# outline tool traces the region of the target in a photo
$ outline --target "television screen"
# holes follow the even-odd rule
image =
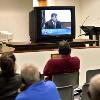
[[[58,36],[57,35],[71,34],[71,11],[69,10],[43,10],[41,11],[42,17],[43,20],[42,21],[43,26],[42,27],[42,35],[47,35],[56,36],[54,35]]]
[[[75,7],[73,6],[51,6],[49,7],[35,7],[33,11],[34,15],[34,21],[33,21],[34,23],[33,32],[35,35],[35,40],[38,42],[54,42],[54,41],[56,42],[62,40],[72,40],[75,36]],[[29,22],[31,23],[31,21]],[[33,24],[29,24],[31,25]],[[32,26],[31,27],[32,29]],[[31,34],[31,31],[30,32]]]

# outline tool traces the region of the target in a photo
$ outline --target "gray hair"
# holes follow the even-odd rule
[[[95,75],[92,79],[91,77],[89,88],[89,92],[91,97],[91,100],[100,100],[100,74]]]
[[[31,84],[40,80],[40,74],[38,68],[31,64],[26,64],[28,65],[25,65],[21,71],[21,75],[26,84]]]

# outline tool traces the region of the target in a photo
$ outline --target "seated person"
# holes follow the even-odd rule
[[[15,67],[15,63],[16,59],[13,53],[7,52],[9,53],[3,53],[0,58],[0,66],[1,70],[0,75],[0,100],[15,100],[16,95],[18,94],[18,90],[20,87],[22,83],[22,80],[20,75],[16,74],[15,70],[16,68]]]
[[[58,92],[55,85],[52,81],[46,81],[44,80],[40,81],[40,74],[38,69],[36,69],[38,68],[30,64],[26,65],[25,65],[21,71],[21,75],[24,81],[25,86],[26,84],[26,89],[19,94],[16,98],[15,100],[61,100]]]
[[[45,77],[46,76],[48,77],[45,79],[49,80],[47,79],[51,80],[52,79],[52,75],[55,74],[65,73],[69,73],[77,71],[79,71],[80,65],[80,59],[79,58],[75,56],[76,57],[71,57],[70,53],[71,55],[71,48],[69,44],[65,41],[61,41],[59,44],[59,54],[62,56],[58,59],[55,58],[55,59],[52,58],[48,60],[47,64],[46,64],[43,72]]]
[[[88,90],[88,93],[90,100],[100,100],[100,74],[98,74],[96,75],[91,78]]]

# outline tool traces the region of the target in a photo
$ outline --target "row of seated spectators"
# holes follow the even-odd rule
[[[51,81],[50,81],[53,74],[65,73],[79,71],[80,65],[80,61],[78,57],[70,57],[71,51],[70,45],[65,41],[61,41],[63,42],[60,42],[59,50],[60,58],[52,59],[49,60],[46,65],[44,69],[44,75],[48,76],[47,77],[46,80],[40,80],[40,73],[38,69],[34,65],[28,64],[23,67],[21,71],[21,75],[17,74],[16,73],[16,59],[13,53],[9,52],[5,53],[2,54],[0,58],[0,66],[1,70],[0,75],[0,100],[35,100],[61,100],[61,98],[56,88],[55,84]]]
[[[16,64],[15,63],[16,59],[13,53],[5,53],[1,55],[0,60],[1,73],[0,74],[0,100],[61,100],[60,97],[60,96],[56,88],[55,84],[51,81],[46,81],[44,80],[40,81],[40,74],[38,68],[30,64],[25,65],[23,69],[21,71],[21,75],[16,74],[16,70],[15,66]]]

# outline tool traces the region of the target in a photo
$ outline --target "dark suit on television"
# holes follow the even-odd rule
[[[54,22],[52,19],[48,21],[45,23],[45,29],[61,29],[62,27],[61,26],[61,22],[59,21]]]

